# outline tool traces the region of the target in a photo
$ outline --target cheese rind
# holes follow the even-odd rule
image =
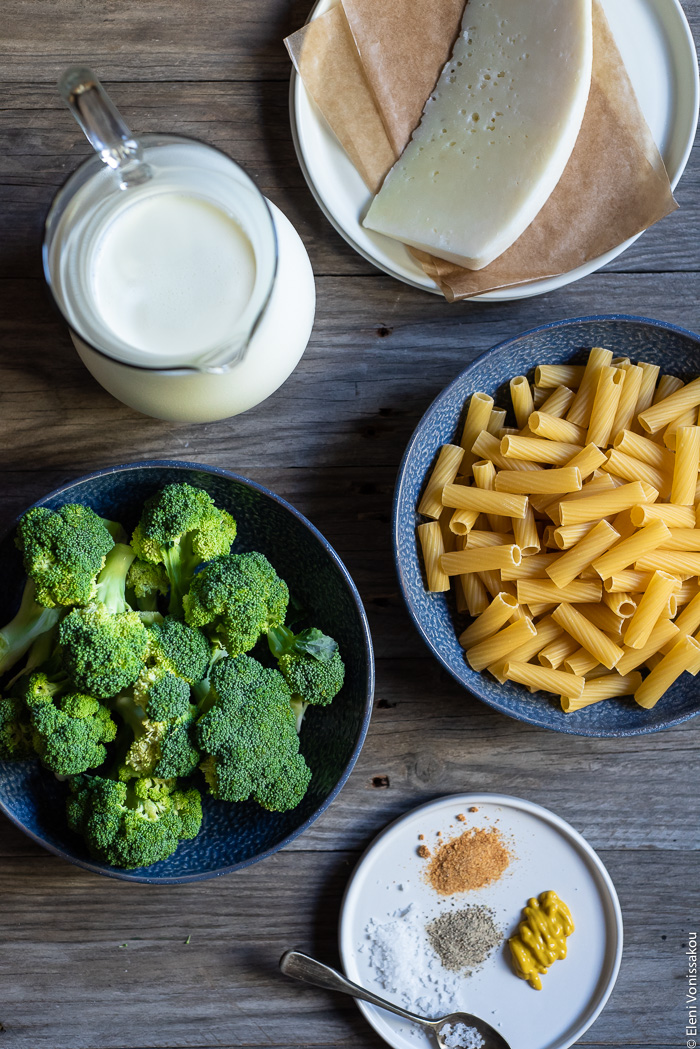
[[[533,221],[557,184],[571,155],[581,126],[590,88],[593,44],[591,0],[468,0],[457,42],[408,145],[387,176],[364,221],[366,227],[470,269],[481,269],[503,253]]]

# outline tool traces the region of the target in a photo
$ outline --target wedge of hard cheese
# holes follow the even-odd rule
[[[561,177],[578,136],[590,88],[592,61],[592,0],[468,0],[454,50],[425,106],[420,124],[372,202],[363,225],[469,269],[481,269],[504,252],[535,218]]]

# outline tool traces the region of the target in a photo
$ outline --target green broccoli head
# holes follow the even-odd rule
[[[30,578],[26,582],[18,611],[13,618],[0,631],[0,675],[12,668],[37,640],[55,627],[64,610],[54,607],[49,608],[36,602],[34,580]]]
[[[163,564],[170,584],[169,613],[178,615],[182,614],[182,598],[189,588],[195,572],[199,565],[219,555],[228,553],[236,535],[236,523],[229,513],[217,508],[212,498],[203,490],[184,483],[176,483],[165,487],[147,501],[140,520],[132,536],[132,545],[139,559],[156,564]]]
[[[29,676],[25,690],[25,701],[30,717],[33,734],[33,748],[46,768],[60,775],[74,775],[99,766],[108,756],[104,744],[113,741],[116,735],[116,726],[108,711],[93,696],[65,690],[69,687],[66,682],[52,681],[45,672],[37,671]]]
[[[169,581],[163,565],[139,560],[134,560],[129,569],[126,580],[127,589],[133,597],[133,602],[140,611],[156,611],[158,606],[158,598],[167,594],[169,587]]]
[[[172,616],[166,616],[161,624],[154,624],[149,630],[149,646],[147,660],[149,664],[168,670],[192,685],[200,681],[206,676],[211,658],[211,647],[208,640],[201,631]]]
[[[229,655],[234,656],[251,651],[260,636],[283,623],[289,599],[288,588],[265,556],[257,552],[216,557],[195,576],[189,593],[184,598],[185,619],[190,625],[201,628],[226,649]]]
[[[115,701],[114,706],[128,727],[129,734],[125,739],[126,751],[118,767],[119,779],[128,779],[134,776],[152,776],[167,778],[191,775],[200,760],[200,754],[193,742],[194,720],[198,709],[190,702],[190,687],[186,682],[160,667],[144,669],[131,694],[127,691]]]
[[[104,522],[90,507],[77,504],[67,504],[55,511],[44,507],[36,507],[28,511],[19,523],[16,544],[23,554],[25,571],[34,581],[38,603],[49,607],[87,604],[95,596],[96,578],[103,567],[107,555],[114,545],[114,541]]]
[[[143,667],[148,647],[148,633],[137,612],[129,611],[112,614],[103,606],[96,605],[85,608],[75,609],[60,623],[59,638],[62,647],[64,665],[78,687],[100,699],[110,698],[134,683]]]
[[[18,696],[5,696],[0,698],[0,760],[11,761],[22,760],[36,756],[33,743],[34,736],[29,711],[23,699]]]
[[[126,783],[96,776],[77,776],[71,782],[71,794],[67,803],[68,826],[84,838],[90,854],[96,859],[116,867],[128,869],[149,866],[172,855],[180,841],[195,837],[200,828],[202,817],[201,796],[196,789],[178,790],[174,779],[140,778]]]
[[[207,756],[201,766],[211,794],[223,800],[240,801],[252,798],[271,811],[286,811],[295,807],[302,800],[312,775],[300,753],[295,716],[290,705],[291,694],[279,671],[265,668],[251,657],[241,655],[222,659],[214,665],[211,674],[211,694],[214,703],[198,720],[196,730],[197,742]]]
[[[279,668],[293,694],[300,697],[305,703],[316,705],[328,705],[344,684],[345,668],[336,641],[315,628],[304,630],[296,635],[286,627],[282,626],[269,633],[268,640],[271,651],[277,659]]]

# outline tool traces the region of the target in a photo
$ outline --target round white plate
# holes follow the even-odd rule
[[[603,0],[603,5],[643,111],[675,189],[687,162],[696,132],[700,91],[695,43],[679,0]],[[356,251],[384,272],[412,285],[437,294],[441,294],[403,244],[362,227],[361,222],[372,196],[297,76],[292,72],[290,101],[291,127],[297,157],[312,194],[332,225]],[[515,287],[487,292],[469,301],[499,301],[519,299],[549,292],[583,277],[612,261],[637,239],[636,235],[602,256],[567,273]],[[319,0],[310,15],[311,20],[328,10],[337,0]]]
[[[347,977],[384,997],[391,997],[376,980],[366,930],[369,921],[387,922],[411,905],[411,915],[426,921],[452,908],[481,902],[493,909],[506,937],[515,931],[528,898],[553,889],[570,908],[576,929],[567,942],[568,958],[556,962],[542,979],[542,990],[537,991],[513,974],[506,946],[497,949],[478,971],[461,981],[456,1008],[482,1017],[503,1035],[513,1049],[566,1049],[578,1040],[601,1012],[614,986],[621,960],[623,935],[621,910],[612,881],[596,853],[569,824],[543,807],[511,796],[488,793],[449,796],[419,807],[386,828],[363,855],[346,889],[340,920],[340,953]],[[442,898],[422,879],[427,863],[418,857],[419,834],[432,849],[441,830],[443,842],[472,826],[489,828],[496,824],[516,855],[501,879],[484,889]],[[396,1049],[435,1049],[423,1030],[365,1002],[356,1003],[379,1035]],[[464,823],[455,819],[459,813],[467,817]]]

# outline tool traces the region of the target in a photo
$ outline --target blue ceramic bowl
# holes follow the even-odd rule
[[[488,675],[470,670],[456,636],[470,620],[457,614],[449,595],[425,592],[416,542],[415,526],[423,520],[415,510],[439,445],[457,440],[463,421],[463,406],[472,393],[480,391],[493,395],[497,406],[510,409],[508,381],[517,374],[531,375],[538,364],[581,363],[592,346],[606,346],[617,355],[653,363],[687,381],[700,375],[700,337],[681,328],[640,317],[613,315],[588,317],[549,324],[520,335],[491,349],[465,369],[436,399],[421,420],[408,445],[398,473],[393,515],[393,543],[399,582],[409,612],[424,641],[448,672],[471,693],[501,712],[519,720],[556,731],[593,736],[622,736],[653,732],[684,721],[700,712],[700,681],[685,673],[651,711],[644,711],[631,698],[613,699],[568,715],[561,710],[558,699],[541,692],[531,694],[522,686],[512,683],[501,685]]]
[[[59,856],[91,871],[126,880],[161,884],[186,882],[210,878],[250,865],[287,845],[307,828],[335,798],[351,772],[364,741],[370,718],[374,684],[373,650],[366,616],[357,590],[339,557],[315,527],[288,503],[258,484],[222,469],[176,461],[151,461],[112,467],[81,478],[54,491],[35,504],[56,508],[68,502],[85,502],[104,517],[121,521],[129,531],[136,524],[144,501],[164,484],[184,481],[206,490],[239,523],[235,551],[259,550],[267,556],[303,606],[312,611],[314,622],[338,640],[346,665],[345,687],[329,707],[310,710],[301,729],[301,749],[313,773],[309,790],[300,805],[289,813],[269,813],[253,802],[230,804],[205,797],[202,830],[194,840],[181,843],[173,856],[148,868],[124,871],[93,861],[79,838],[67,830],[64,807],[67,788],[35,761],[0,764],[0,809],[29,836]],[[5,581],[4,591],[13,606],[18,604],[24,578],[20,556],[14,545],[14,526],[0,542],[0,575]]]

